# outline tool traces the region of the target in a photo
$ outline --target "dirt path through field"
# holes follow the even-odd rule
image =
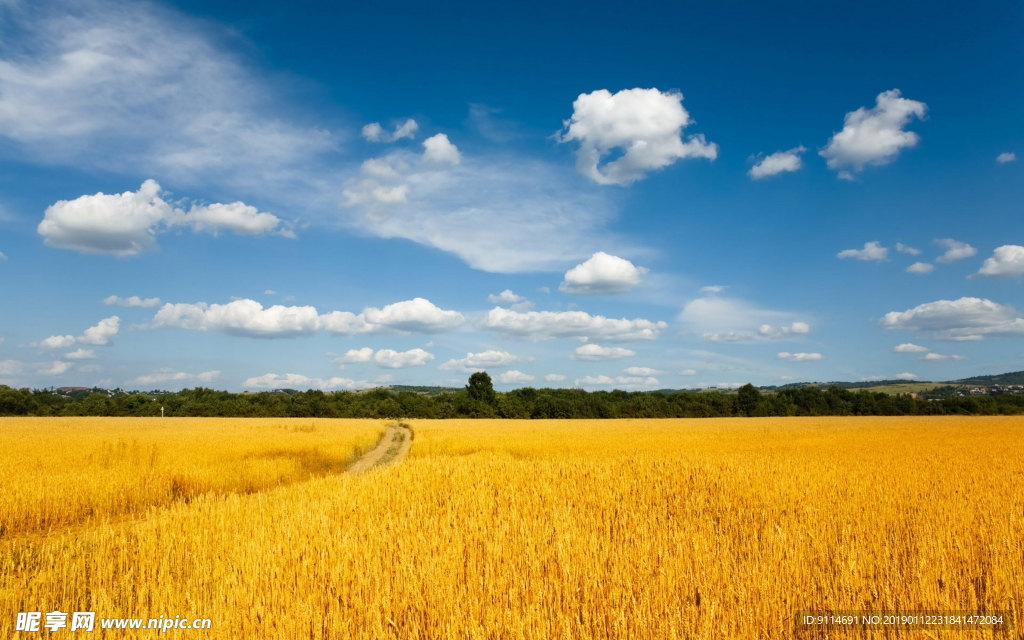
[[[396,463],[405,458],[411,448],[412,432],[407,426],[400,424],[393,424],[388,426],[386,432],[375,447],[362,456],[347,469],[348,473],[356,474],[365,472],[373,468]]]

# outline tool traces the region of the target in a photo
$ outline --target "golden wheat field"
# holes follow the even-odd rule
[[[939,417],[561,421],[410,421],[416,438],[405,462],[359,475],[338,474],[339,462],[376,440],[385,424],[373,421],[243,420],[0,419],[0,524],[0,637],[32,637],[13,630],[17,611],[95,611],[98,617],[209,617],[210,630],[99,630],[85,637],[586,639],[593,638],[792,638],[796,610],[1021,610],[1024,602],[1024,418]],[[984,632],[845,632],[830,637],[891,638],[1021,637],[1018,629],[1005,636]]]

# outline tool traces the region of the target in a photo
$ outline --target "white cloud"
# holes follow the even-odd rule
[[[0,361],[0,376],[11,376],[20,375],[24,369],[24,365],[22,362],[8,359]]]
[[[326,379],[308,377],[304,375],[291,373],[281,375],[270,373],[249,378],[242,383],[243,388],[259,388],[276,389],[285,388],[308,389],[314,388],[323,390],[344,389],[356,389],[369,388],[377,385],[366,381],[357,381],[349,378],[333,377]]]
[[[85,330],[82,335],[76,339],[78,343],[88,345],[99,345],[101,346],[110,344],[111,339],[119,333],[119,324],[120,320],[118,316],[113,316],[100,320],[98,324]]]
[[[277,293],[276,291],[271,289],[268,289],[264,291],[264,295],[276,295]]]
[[[996,162],[1002,164],[1012,162],[1017,159],[1015,153],[1011,152],[1004,152],[999,154],[996,158]]]
[[[1014,245],[1003,245],[995,249],[992,257],[987,258],[976,275],[980,276],[1003,277],[1018,277],[1024,274],[1024,246]]]
[[[631,376],[620,376],[612,377],[604,375],[597,376],[587,376],[574,380],[574,386],[579,387],[610,386],[620,389],[651,388],[657,387],[661,384],[657,378],[653,377]]]
[[[696,375],[697,371],[693,369],[687,369],[682,371],[681,372],[680,370],[679,375],[689,376]]]
[[[488,300],[493,304],[510,304],[522,302],[525,298],[512,292],[511,290],[507,289],[498,294],[488,294]]]
[[[777,355],[778,358],[792,362],[800,362],[821,360],[824,357],[819,353],[801,353],[779,352]]]
[[[240,202],[226,204],[216,203],[208,205],[192,205],[188,212],[176,210],[174,216],[167,221],[169,226],[182,225],[190,226],[195,232],[205,232],[216,235],[222,230],[228,230],[239,235],[257,235],[275,232],[282,221],[272,214],[258,211],[256,207]],[[278,232],[283,236],[295,237],[291,230],[285,229]]]
[[[258,185],[288,181],[302,163],[334,146],[330,134],[304,124],[288,122],[280,98],[288,84],[266,82],[240,64],[242,57],[222,45],[208,25],[157,3],[69,2],[48,3],[19,3],[4,16],[11,32],[5,39],[6,54],[0,74],[0,134],[16,143],[21,154],[34,160],[103,170],[160,175],[172,180],[240,185]]]
[[[137,307],[146,308],[159,306],[161,301],[160,298],[149,298],[143,299],[138,296],[131,296],[126,298],[122,298],[115,295],[111,295],[103,300],[103,304],[108,305],[128,307]]]
[[[903,98],[898,88],[879,94],[876,99],[876,106],[871,109],[861,108],[846,114],[842,131],[834,134],[827,146],[819,154],[826,159],[829,168],[840,171],[839,177],[849,179],[868,165],[885,165],[896,159],[903,148],[910,148],[917,145],[919,137],[916,133],[903,130],[914,117],[924,119],[928,107],[925,103]]]
[[[380,327],[399,332],[438,333],[451,330],[463,324],[466,318],[458,311],[441,309],[426,299],[417,297],[411,300],[390,304],[380,309],[371,307],[364,309],[361,315],[368,325]]]
[[[424,162],[435,164],[445,164],[456,165],[460,163],[462,159],[458,149],[449,139],[446,134],[439,133],[423,141],[424,150],[423,157]]]
[[[275,215],[257,212],[256,208],[238,202],[226,205],[218,204],[200,206],[194,205],[188,213],[171,206],[160,197],[161,186],[154,180],[146,180],[138,191],[115,194],[84,195],[74,200],[61,200],[47,208],[37,230],[47,246],[75,250],[86,254],[105,253],[123,257],[158,248],[155,238],[157,232],[172,226],[188,225],[196,231],[216,232],[221,229],[228,229],[241,234],[269,233],[275,230],[281,222]]]
[[[786,151],[778,151],[762,159],[749,170],[748,174],[751,178],[756,179],[773,176],[785,172],[795,172],[802,168],[802,160],[800,156],[807,149],[801,145],[797,147]]]
[[[911,343],[902,343],[893,348],[893,352],[898,353],[921,353],[928,352],[929,348]]]
[[[63,357],[69,360],[73,360],[96,359],[95,351],[88,349],[80,348],[72,352],[66,353]]]
[[[922,262],[916,262],[906,268],[907,272],[921,275],[931,273],[935,268],[933,264]]]
[[[65,373],[74,366],[72,363],[61,361],[55,361],[47,365],[43,365],[40,369],[40,373],[44,375],[61,375]]]
[[[918,255],[922,252],[915,248],[909,246],[902,243],[897,243],[895,246],[896,250],[901,253],[905,253],[911,255]]]
[[[630,367],[623,370],[624,373],[633,376],[653,376],[665,373],[664,371],[659,370],[647,367]]]
[[[888,249],[881,246],[879,242],[875,241],[865,243],[863,249],[849,249],[838,252],[837,257],[841,259],[850,258],[867,261],[879,261],[887,259]]]
[[[439,366],[440,370],[450,370],[470,373],[495,368],[502,368],[518,362],[534,360],[531,358],[524,358],[507,352],[494,350],[487,350],[479,353],[468,352],[465,358],[457,359],[451,359]]]
[[[946,355],[935,353],[928,353],[921,359],[928,361],[943,361],[952,360],[956,361],[966,359],[962,356],[958,355]]]
[[[943,255],[936,259],[937,262],[948,263],[973,256],[977,254],[977,249],[966,243],[947,238],[948,239],[937,239],[933,242],[939,246],[947,249]]]
[[[341,364],[346,363],[359,363],[368,362],[373,358],[374,350],[368,347],[357,349],[353,349],[349,350],[344,354],[333,359],[332,362]]]
[[[147,385],[152,384],[160,384],[170,382],[211,382],[219,377],[221,373],[219,370],[213,370],[196,374],[184,372],[174,372],[171,370],[164,370],[152,374],[142,375],[135,378],[131,383]]]
[[[580,361],[605,361],[626,358],[635,356],[636,352],[629,349],[618,347],[606,347],[592,343],[588,343],[576,348],[570,359]]]
[[[379,366],[394,369],[425,365],[430,361],[434,359],[434,355],[420,348],[415,348],[401,353],[391,349],[382,349],[377,351],[374,356],[374,360]]]
[[[343,187],[345,221],[354,228],[384,238],[403,238],[456,254],[474,268],[495,272],[551,270],[564,267],[566,261],[585,258],[600,246],[609,246],[609,234],[603,229],[614,213],[615,204],[606,196],[574,187],[569,168],[512,155],[465,158],[458,165],[430,162],[423,156],[401,149],[374,161],[372,172],[368,170],[369,161],[363,165],[363,177],[350,179]]]
[[[496,377],[496,381],[503,384],[518,384],[535,381],[535,377],[516,370],[511,370],[501,374]]]
[[[51,350],[59,349],[69,347],[75,343],[75,337],[71,335],[53,335],[39,342],[37,346],[42,349]]]
[[[896,374],[895,378],[900,380],[913,381],[919,379],[918,375],[911,373],[900,373]]]
[[[175,328],[216,332],[239,336],[266,338],[289,337],[312,334],[320,328],[320,318],[313,306],[290,306],[274,305],[266,309],[258,302],[248,299],[241,299],[225,304],[190,303],[164,304],[156,314],[150,326],[154,328]]]
[[[565,380],[567,376],[560,374],[546,374],[543,379],[548,382],[561,382]]]
[[[793,313],[763,309],[741,300],[711,295],[692,300],[686,304],[678,317],[679,321],[690,327],[707,342],[746,342],[761,338],[785,338],[795,334],[807,333],[810,329],[806,322],[793,321]],[[776,327],[771,323],[778,323],[783,326]]]
[[[346,335],[369,333],[408,332],[435,333],[455,328],[464,322],[464,316],[458,312],[442,310],[423,298],[386,305],[382,309],[368,308],[358,315],[350,312],[335,311],[320,315],[315,307],[274,305],[265,309],[262,304],[250,299],[239,299],[226,304],[189,303],[165,304],[155,316],[149,328],[165,328],[170,327],[203,331],[212,331],[241,336],[271,338],[310,335],[323,328],[332,333]]]
[[[669,325],[662,321],[655,322],[644,319],[614,319],[601,316],[594,316],[582,311],[565,311],[561,312],[543,311],[518,312],[501,308],[493,308],[487,315],[484,321],[484,327],[508,335],[536,339],[565,338],[582,338],[612,341],[654,340]]]
[[[724,291],[727,287],[722,285],[709,285],[700,288],[700,292],[709,293],[720,293]]]
[[[0,262],[5,261],[9,260],[8,259],[1,251],[0,253]]]
[[[795,335],[800,335],[809,333],[810,327],[806,322],[794,322],[788,326],[774,327],[768,324],[761,325],[758,330],[758,334],[763,337],[778,339],[786,338]]]
[[[380,124],[376,122],[371,123],[364,126],[361,131],[364,138],[372,142],[393,142],[405,138],[413,138],[419,128],[418,124],[415,120],[410,118],[403,123],[395,126],[394,130],[390,133],[386,132]]]
[[[902,312],[888,312],[881,321],[883,328],[911,330],[929,334],[939,339],[954,340],[980,340],[986,337],[1008,337],[1024,335],[1024,319],[1015,308],[975,297],[963,297],[957,300],[941,300],[923,304]]]
[[[626,292],[640,283],[643,276],[650,271],[644,267],[638,267],[628,260],[602,252],[596,252],[589,259],[566,272],[560,290],[567,293],[584,295],[595,294],[613,294]]]
[[[573,102],[573,114],[557,137],[560,142],[578,141],[581,145],[577,151],[577,171],[599,184],[627,185],[646,176],[647,172],[671,165],[678,159],[694,157],[715,159],[719,150],[716,144],[706,142],[702,133],[682,141],[682,130],[693,122],[682,104],[682,93],[635,88],[612,93],[604,89],[581,95]],[[619,148],[623,152],[617,159],[600,166],[602,158]]]

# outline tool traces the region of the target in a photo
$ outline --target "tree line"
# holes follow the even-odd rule
[[[16,389],[0,385],[0,416],[161,416],[192,417],[435,418],[594,419],[623,418],[695,418],[761,416],[1015,415],[1024,413],[1024,396],[950,397],[932,400],[867,391],[852,391],[835,387],[824,390],[812,387],[765,393],[749,384],[732,393],[706,392],[652,392],[594,391],[526,387],[507,392],[495,392],[486,373],[474,374],[466,388],[433,396],[381,388],[365,391],[324,392],[317,390],[293,392],[234,393],[199,387],[171,393],[91,393],[71,398],[46,390]]]

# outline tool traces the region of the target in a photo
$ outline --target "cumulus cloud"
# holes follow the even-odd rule
[[[644,267],[638,267],[628,260],[602,252],[596,252],[589,259],[566,272],[560,290],[567,293],[584,295],[597,294],[614,294],[626,292],[640,283],[643,276],[650,271]]]
[[[876,106],[871,109],[861,108],[846,114],[843,129],[834,135],[826,147],[819,154],[826,159],[829,168],[839,171],[839,178],[851,179],[867,165],[885,165],[896,159],[902,149],[916,146],[920,139],[916,133],[903,130],[914,117],[924,119],[928,107],[925,103],[903,98],[898,88],[880,93],[876,99]]]
[[[613,341],[653,340],[668,326],[666,322],[641,319],[613,319],[598,315],[591,315],[582,311],[537,311],[519,312],[498,307],[488,312],[483,324],[485,328],[510,336],[535,339],[566,338],[581,338]]]
[[[727,287],[722,285],[710,285],[699,288],[701,292],[714,294],[723,292]]]
[[[20,375],[24,369],[24,363],[14,360],[9,359],[0,361],[0,376],[13,376]]]
[[[902,373],[896,374],[895,378],[901,380],[911,381],[918,380],[919,376],[915,374],[906,372]]]
[[[405,138],[413,138],[420,127],[414,119],[409,118],[403,123],[397,124],[392,132],[388,132],[377,122],[369,123],[362,128],[362,136],[367,140],[373,142],[393,142]]]
[[[73,335],[54,335],[40,341],[37,346],[42,349],[49,350],[59,349],[68,347],[74,344],[76,340]]]
[[[688,376],[692,376],[697,374],[697,371],[693,369],[687,369],[682,371],[681,372],[680,370],[679,375]]]
[[[659,370],[647,367],[630,367],[623,370],[624,373],[633,376],[653,376],[665,373],[664,371]]]
[[[906,271],[910,273],[921,275],[931,273],[935,268],[933,264],[922,262],[916,262],[907,267]]]
[[[445,164],[456,165],[460,163],[462,158],[458,149],[449,139],[446,134],[439,133],[423,141],[424,150],[423,157],[424,162],[435,164]]]
[[[977,249],[966,243],[947,238],[948,239],[937,239],[933,242],[938,246],[946,248],[945,254],[936,259],[937,262],[948,263],[973,256],[977,254]]]
[[[928,352],[929,348],[911,343],[902,343],[893,348],[893,352],[898,353],[921,353]]]
[[[975,276],[1001,277],[1018,277],[1024,274],[1024,246],[1014,245],[1003,245],[995,249],[992,257],[987,258]]]
[[[915,248],[909,246],[902,243],[897,243],[895,246],[896,250],[901,253],[905,253],[911,255],[918,255],[922,252]]]
[[[755,180],[776,175],[786,172],[795,172],[802,168],[802,161],[801,154],[806,151],[805,147],[800,146],[786,151],[778,151],[761,159],[749,170],[748,175]]]
[[[134,255],[157,248],[156,237],[158,232],[174,226],[191,226],[193,230],[214,233],[224,228],[240,234],[254,234],[274,232],[282,221],[272,214],[258,212],[256,208],[238,202],[230,204],[194,205],[189,212],[173,207],[160,197],[161,187],[155,180],[146,180],[138,191],[113,194],[84,195],[74,200],[61,200],[47,208],[37,230],[47,246],[74,250],[88,254],[109,254],[122,257]]]
[[[629,349],[618,347],[606,347],[592,343],[588,343],[576,348],[570,359],[581,361],[603,361],[619,359],[636,356],[636,352]]]
[[[555,136],[559,142],[578,141],[577,171],[599,184],[627,185],[645,177],[648,172],[668,166],[680,159],[693,157],[715,159],[718,152],[717,144],[707,142],[702,134],[691,136],[684,142],[681,131],[693,122],[682,105],[683,95],[677,92],[662,92],[657,89],[635,88],[612,93],[604,89],[581,95],[574,101],[572,117],[564,122],[564,130]],[[620,149],[621,156],[601,166],[602,158]]]
[[[996,158],[997,163],[1003,164],[1016,161],[1016,157],[1015,153],[1011,152],[1004,152],[999,154]]]
[[[496,368],[502,368],[518,362],[532,361],[532,358],[518,356],[505,351],[487,350],[477,353],[467,352],[466,357],[459,359],[451,359],[440,365],[438,369],[469,373]]]
[[[112,306],[135,307],[147,308],[159,306],[161,302],[160,298],[149,298],[143,299],[138,296],[132,296],[125,298],[119,297],[115,295],[111,295],[102,301],[104,305]]]
[[[88,349],[80,348],[74,351],[66,353],[63,357],[64,359],[73,360],[77,360],[96,359],[95,351]]]
[[[291,373],[280,375],[271,373],[246,379],[241,386],[245,388],[254,388],[277,389],[285,388],[330,390],[341,389],[357,389],[370,388],[376,385],[367,381],[357,381],[352,379],[340,377],[333,377],[325,379],[308,377],[304,375]]]
[[[587,376],[574,380],[574,386],[581,387],[609,386],[620,389],[655,388],[661,384],[658,379],[654,377],[632,376],[618,376],[614,377],[603,375],[597,376]]]
[[[137,377],[130,382],[133,384],[141,384],[145,385],[154,384],[161,384],[169,382],[211,382],[219,377],[221,373],[218,369],[194,374],[186,372],[175,372],[171,370],[162,370],[151,374],[142,375]]]
[[[369,347],[364,347],[364,348],[348,350],[345,354],[336,357],[331,361],[340,364],[351,363],[359,363],[368,362],[373,358],[374,350]]]
[[[249,337],[272,338],[310,335],[322,329],[335,334],[350,335],[369,333],[402,333],[406,332],[437,333],[457,327],[464,322],[464,316],[456,311],[442,310],[423,298],[416,298],[380,308],[366,308],[359,314],[341,311],[334,311],[320,315],[315,307],[274,305],[268,308],[251,299],[239,299],[226,304],[190,303],[166,304],[157,312],[149,328],[176,328],[216,332]]]
[[[810,327],[807,323],[801,322],[793,322],[788,326],[774,327],[768,324],[761,325],[758,330],[758,335],[769,338],[778,339],[786,338],[795,335],[806,334],[810,332]]]
[[[887,259],[888,249],[881,246],[879,242],[875,241],[865,243],[863,249],[849,249],[841,251],[836,256],[841,259],[852,258],[865,261],[879,261]]]
[[[488,294],[488,300],[493,304],[509,304],[518,303],[524,301],[524,297],[516,294],[507,288],[499,294]]]
[[[240,299],[226,304],[188,303],[166,304],[161,307],[150,324],[151,328],[175,328],[223,333],[231,335],[264,338],[292,337],[312,334],[320,328],[321,322],[316,309],[311,306],[292,306],[274,305],[266,309],[258,302],[248,299]]]
[[[561,382],[565,380],[567,376],[560,374],[546,374],[543,379],[548,382]]]
[[[74,366],[73,363],[61,361],[54,361],[54,362],[41,366],[39,372],[44,375],[61,375],[65,373]]]
[[[511,370],[501,374],[496,377],[496,381],[503,384],[518,384],[532,382],[536,379],[534,376],[515,370]]]
[[[434,359],[434,355],[420,348],[415,348],[401,353],[391,349],[382,349],[377,351],[374,355],[374,362],[382,367],[394,369],[425,365],[430,361]]]
[[[966,359],[962,356],[958,355],[945,355],[932,352],[933,353],[927,353],[922,359],[926,361],[945,361],[952,360],[956,361]]]
[[[974,297],[963,297],[956,300],[942,300],[926,303],[902,312],[889,312],[880,320],[883,328],[918,331],[943,340],[980,340],[986,337],[1011,337],[1024,335],[1024,317],[1013,307]]]
[[[792,362],[801,362],[821,360],[824,357],[819,353],[808,353],[800,352],[802,353],[779,352],[777,355],[778,358]]]
[[[76,339],[78,343],[88,345],[106,345],[110,344],[111,339],[119,333],[119,323],[120,321],[118,316],[112,316],[102,320],[96,325],[85,330],[82,335]]]

